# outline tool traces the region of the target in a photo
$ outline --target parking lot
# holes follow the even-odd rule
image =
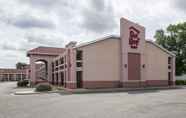
[[[163,118],[185,118],[186,114],[186,89],[163,90],[133,91],[129,92],[111,93],[77,94],[69,95],[65,95],[58,93],[47,94],[31,95],[17,95],[10,94],[15,91],[16,83],[0,83],[0,118],[104,118]]]

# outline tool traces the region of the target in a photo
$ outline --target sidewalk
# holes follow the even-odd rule
[[[14,91],[14,95],[28,95],[39,94],[43,94],[56,93],[68,94],[72,94],[70,92],[63,90],[56,90],[41,92],[37,92],[36,93],[35,88],[16,88]]]
[[[18,95],[26,95],[39,94],[54,93],[66,94],[70,95],[68,94],[81,94],[96,93],[105,93],[120,92],[138,91],[156,90],[161,90],[176,89],[183,89],[186,87],[182,86],[169,86],[165,87],[153,87],[137,88],[114,88],[98,89],[72,89],[64,88],[64,90],[56,90],[44,92],[37,92],[36,93],[35,88],[17,89],[15,93],[13,94]]]

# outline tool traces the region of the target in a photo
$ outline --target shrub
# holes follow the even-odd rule
[[[175,84],[176,82],[176,85],[186,85],[186,80],[176,80]]]
[[[17,86],[20,87],[27,87],[29,83],[29,81],[27,80],[21,80],[17,82]]]
[[[36,86],[36,91],[40,92],[45,91],[51,91],[52,90],[52,86],[48,83],[41,83]]]

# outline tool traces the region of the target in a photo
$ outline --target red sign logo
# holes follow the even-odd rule
[[[129,45],[132,46],[130,47],[135,49],[139,47],[138,46],[140,38],[138,36],[140,32],[140,31],[135,28],[132,26],[129,28]]]

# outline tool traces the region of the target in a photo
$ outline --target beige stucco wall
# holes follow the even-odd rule
[[[83,81],[119,81],[120,79],[120,58],[121,58],[120,40],[118,39],[109,39],[102,41],[79,48],[81,50],[83,50]]]
[[[146,59],[146,80],[168,80],[168,71],[169,73],[168,64],[168,57],[171,56],[167,53],[161,50],[161,49],[150,43],[146,42],[146,51],[145,49],[146,53],[145,55]]]

